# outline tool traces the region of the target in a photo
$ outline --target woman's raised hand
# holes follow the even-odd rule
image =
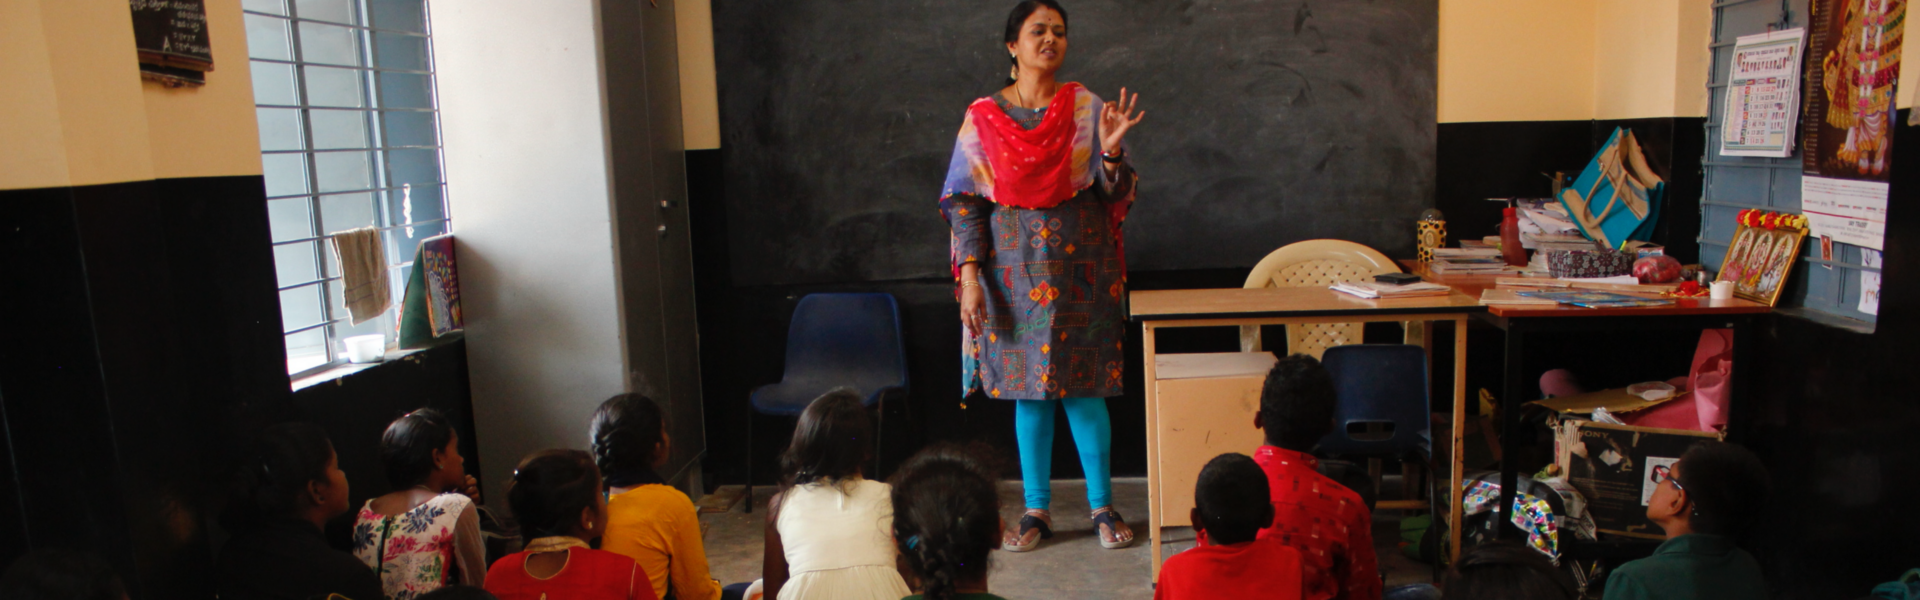
[[[1118,151],[1127,132],[1144,117],[1144,110],[1135,116],[1137,93],[1129,96],[1124,86],[1115,101],[1103,103],[1100,126],[1103,150],[1109,152]]]

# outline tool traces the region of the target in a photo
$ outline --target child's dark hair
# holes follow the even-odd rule
[[[783,482],[786,486],[797,486],[819,481],[835,481],[859,474],[864,464],[871,456],[873,429],[872,421],[858,394],[849,388],[842,387],[830,391],[811,402],[800,416],[790,446],[781,458]]]
[[[421,484],[435,469],[433,452],[443,450],[455,439],[456,433],[450,421],[443,413],[431,408],[421,408],[395,419],[385,430],[380,440],[380,453],[388,484],[395,490],[408,488]]]
[[[1060,15],[1063,25],[1068,23],[1068,13],[1054,0],[1024,0],[1016,5],[1010,13],[1005,28],[1003,39],[1003,43],[1015,43],[1019,38],[1020,32],[1025,22],[1034,12],[1043,7],[1052,10]],[[1009,57],[1014,67],[1018,67],[1017,57]],[[1015,80],[1008,78],[1007,84],[1012,84]]]
[[[1547,557],[1532,548],[1512,542],[1492,542],[1464,550],[1455,566],[1445,575],[1443,600],[1571,600],[1577,597],[1576,588],[1566,575],[1554,567]]]
[[[1311,451],[1318,442],[1332,431],[1336,394],[1331,375],[1317,359],[1305,354],[1294,354],[1279,359],[1267,374],[1261,396],[1261,411],[1267,443],[1278,447],[1301,452]]]
[[[1764,465],[1752,452],[1738,445],[1715,441],[1702,441],[1691,446],[1679,460],[1678,479],[1693,506],[1687,526],[1695,532],[1739,538],[1757,520],[1770,492],[1770,477]]]
[[[1255,540],[1258,530],[1272,525],[1273,513],[1269,484],[1265,473],[1251,457],[1237,453],[1226,453],[1213,458],[1200,472],[1195,491],[1195,504],[1205,522],[1200,525],[1214,542],[1224,545]]]
[[[9,600],[121,600],[126,597],[124,584],[107,562],[92,554],[82,551],[60,548],[43,548],[21,556],[0,575],[0,597]]]
[[[654,470],[655,452],[664,436],[664,415],[657,402],[642,394],[624,393],[608,398],[594,413],[590,428],[591,445],[595,462],[604,478],[604,484],[613,487],[627,487],[665,482]]]
[[[330,482],[326,467],[334,457],[334,450],[324,430],[317,425],[306,423],[283,423],[263,429],[243,452],[230,484],[228,503],[221,518],[222,525],[231,530],[245,530],[274,519],[291,517],[300,506],[300,500],[310,482]]]
[[[907,565],[918,578],[927,600],[952,600],[960,582],[984,578],[989,566],[989,552],[999,546],[1000,526],[999,501],[995,486],[995,472],[983,448],[964,447],[948,443],[929,447],[908,460],[893,477],[892,496],[894,539]]]
[[[588,453],[580,450],[550,449],[536,452],[523,459],[515,471],[508,492],[508,505],[520,525],[525,539],[570,535],[582,512],[597,506],[597,497],[601,492],[601,478],[592,458]]]

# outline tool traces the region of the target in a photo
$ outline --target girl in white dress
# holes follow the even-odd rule
[[[891,488],[886,483],[864,479],[861,469],[872,454],[873,425],[857,393],[842,387],[814,400],[801,415],[791,445],[782,459],[783,490],[770,501],[763,569],[765,598],[777,600],[898,600],[911,594],[896,566],[897,551],[892,538]]]

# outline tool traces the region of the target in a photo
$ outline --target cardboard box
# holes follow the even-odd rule
[[[1561,421],[1555,443],[1556,463],[1572,485],[1583,497],[1596,529],[1600,532],[1649,539],[1664,539],[1664,531],[1645,517],[1645,511],[1655,485],[1653,475],[1655,471],[1672,464],[1690,447],[1699,441],[1722,439],[1722,434],[1696,431],[1638,427],[1569,419]]]
[[[1269,352],[1239,353],[1163,354],[1156,356],[1157,422],[1157,452],[1158,489],[1153,491],[1151,509],[1160,514],[1163,527],[1189,526],[1198,474],[1209,460],[1223,453],[1236,452],[1251,456],[1264,442],[1264,432],[1254,428],[1254,416],[1258,411],[1265,376],[1277,359]]]

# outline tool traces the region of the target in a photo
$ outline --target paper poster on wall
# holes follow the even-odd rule
[[[1858,309],[1862,312],[1871,315],[1877,315],[1880,300],[1881,278],[1881,272],[1863,271],[1859,272],[1860,278],[1860,296]],[[1877,269],[1881,268],[1882,262],[1881,252],[1862,249],[1862,262],[1863,266]]]
[[[1887,206],[1888,183],[1883,182],[1854,180],[1809,176],[1802,176],[1802,210],[1809,222],[1810,235],[1829,237],[1834,241],[1880,250],[1883,246]]]
[[[1794,149],[1794,135],[1799,113],[1799,87],[1805,29],[1797,28],[1740,37],[1736,41],[1726,95],[1721,141],[1721,155],[1733,156],[1788,157]]]
[[[1805,106],[1806,116],[1802,123],[1803,170],[1802,191],[1803,212],[1809,217],[1811,234],[1873,249],[1882,249],[1883,243],[1894,116],[1895,86],[1899,78],[1906,0],[1813,0],[1807,37]]]

